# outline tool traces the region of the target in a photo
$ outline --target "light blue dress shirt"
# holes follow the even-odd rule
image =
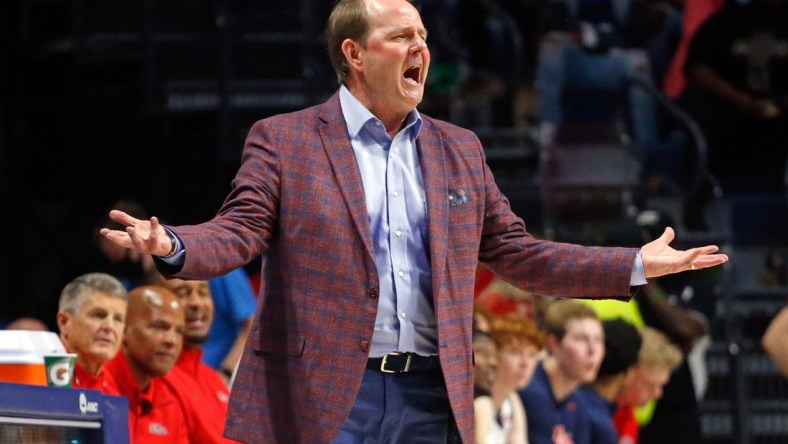
[[[339,99],[362,180],[373,242],[380,287],[380,295],[370,357],[379,357],[391,351],[404,351],[427,355],[437,355],[437,335],[433,300],[426,199],[416,143],[422,121],[415,108],[407,117],[402,129],[391,139],[382,123],[351,94],[344,85],[340,88]]]

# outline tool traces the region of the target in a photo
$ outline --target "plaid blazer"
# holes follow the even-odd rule
[[[179,270],[162,270],[183,278],[207,279],[229,272],[262,254],[262,278],[256,325],[249,335],[232,391],[224,435],[236,440],[253,443],[330,443],[347,419],[364,372],[375,321],[379,289],[370,228],[361,178],[336,93],[326,103],[301,111],[260,120],[251,128],[244,148],[241,165],[225,203],[213,220],[199,225],[171,227],[186,248],[185,265]],[[629,281],[636,250],[588,247],[539,241],[526,232],[524,222],[512,213],[507,199],[500,192],[486,163],[481,143],[472,132],[425,116],[417,143],[427,199],[429,242],[440,359],[454,415],[464,443],[473,442],[473,371],[471,337],[474,277],[477,261],[482,261],[500,276],[526,291],[553,296],[629,298]]]

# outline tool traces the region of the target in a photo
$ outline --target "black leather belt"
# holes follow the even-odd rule
[[[438,356],[423,356],[407,352],[392,352],[380,358],[369,358],[366,367],[367,369],[379,371],[385,373],[394,373],[425,372],[440,369],[440,362]]]

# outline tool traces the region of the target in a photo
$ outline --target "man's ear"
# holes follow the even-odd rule
[[[61,310],[57,311],[56,319],[57,325],[60,332],[61,339],[66,339],[67,335],[67,325],[70,320],[71,316],[68,312]]]
[[[129,334],[130,327],[128,323],[124,323],[124,326],[121,337],[121,344],[122,346],[126,346],[127,341],[127,337]]]
[[[558,347],[560,342],[555,336],[551,335],[547,335],[547,336],[545,340],[545,347],[550,355],[554,355],[555,353],[555,349]]]
[[[342,51],[345,56],[347,62],[351,69],[359,69],[362,67],[363,63],[362,55],[363,49],[360,44],[350,39],[345,39],[342,43],[341,47]]]

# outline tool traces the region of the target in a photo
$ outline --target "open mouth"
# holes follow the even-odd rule
[[[421,67],[419,66],[411,66],[404,73],[403,77],[410,82],[416,84],[421,84],[421,75],[420,77]]]

